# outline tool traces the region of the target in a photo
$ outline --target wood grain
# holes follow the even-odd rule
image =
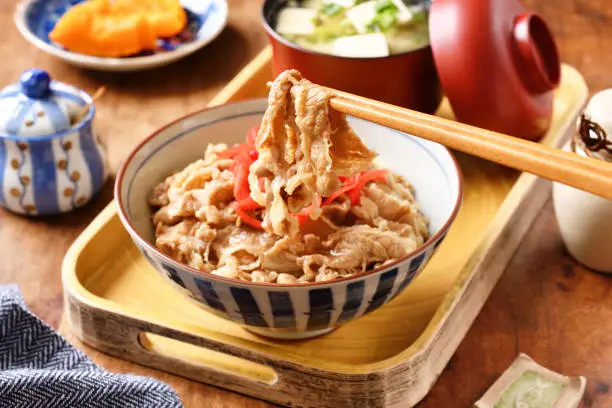
[[[504,370],[521,350],[544,365],[563,373],[586,375],[588,382],[583,408],[603,408],[612,406],[612,283],[609,277],[594,273],[576,264],[564,250],[554,219],[552,205],[547,203],[478,318],[449,365],[420,407],[469,407]],[[68,66],[32,48],[21,38],[11,20],[16,0],[2,0],[0,4],[0,22],[3,28],[0,44],[0,85],[14,82],[22,71],[33,66],[48,69],[56,79],[70,82],[91,92],[104,83],[109,87],[99,104],[97,126],[109,149],[114,171],[132,147],[152,130],[174,118],[202,106],[266,44],[265,34],[258,23],[260,0],[230,0],[230,22],[227,30],[211,45],[195,55],[171,66],[146,73],[121,75],[87,72]],[[62,311],[60,265],[65,252],[75,237],[112,198],[110,182],[97,201],[76,212],[60,217],[30,220],[0,211],[0,283],[19,283],[30,309],[57,328]],[[584,76],[593,92],[612,86],[612,2],[605,0],[524,0],[525,4],[546,19],[557,39],[563,61],[577,68]],[[186,407],[204,406],[214,408],[246,407],[263,408],[272,405],[233,393],[144,368],[101,354],[76,342],[98,363],[113,371],[153,374],[179,389]]]

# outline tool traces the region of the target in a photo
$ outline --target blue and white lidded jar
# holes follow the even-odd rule
[[[23,73],[18,84],[10,85],[0,91],[0,205],[15,213],[34,215],[46,215],[67,212],[85,204],[100,190],[109,174],[105,149],[92,130],[95,107],[91,97],[86,93],[69,85],[52,80],[46,71],[32,69]],[[87,104],[91,104],[85,116],[73,123]]]

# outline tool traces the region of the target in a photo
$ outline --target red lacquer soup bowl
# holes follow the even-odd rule
[[[409,52],[376,58],[357,58],[336,56],[308,50],[284,38],[273,29],[278,12],[286,5],[287,0],[265,0],[263,7],[263,24],[269,37],[273,51],[273,61],[274,77],[286,69],[296,69],[302,73],[304,77],[315,83],[384,102],[427,113],[435,113],[442,99],[442,91],[430,45]]]

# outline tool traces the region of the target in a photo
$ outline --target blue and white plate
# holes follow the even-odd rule
[[[128,57],[120,58],[108,58],[91,56],[69,51],[49,39],[49,35],[57,22],[68,9],[85,0],[24,0],[18,5],[14,17],[18,29],[25,39],[36,47],[71,64],[84,68],[107,71],[135,71],[153,68],[169,64],[195,52],[209,43],[219,35],[226,26],[228,17],[228,6],[226,0],[181,0],[188,16],[188,24],[182,33],[174,37],[158,41],[158,49]]]

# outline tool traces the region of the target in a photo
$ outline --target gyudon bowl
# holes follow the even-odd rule
[[[267,106],[265,98],[218,106],[188,115],[161,129],[146,139],[131,153],[118,173],[115,188],[115,196],[121,220],[136,245],[151,265],[180,291],[200,302],[203,307],[214,314],[237,323],[258,334],[276,338],[307,338],[323,334],[341,325],[375,310],[398,296],[423,268],[444,239],[459,209],[462,196],[462,177],[457,163],[451,153],[443,146],[359,119],[348,116],[348,123],[369,149],[378,152],[378,164],[405,178],[413,185],[416,199],[422,212],[429,220],[429,234],[424,244],[405,256],[379,267],[354,275],[329,281],[285,284],[254,282],[214,275],[211,271],[202,271],[175,260],[156,248],[154,226],[152,222],[153,212],[148,200],[153,189],[168,176],[202,157],[209,144],[225,143],[229,146],[243,142],[248,131],[260,123]]]

